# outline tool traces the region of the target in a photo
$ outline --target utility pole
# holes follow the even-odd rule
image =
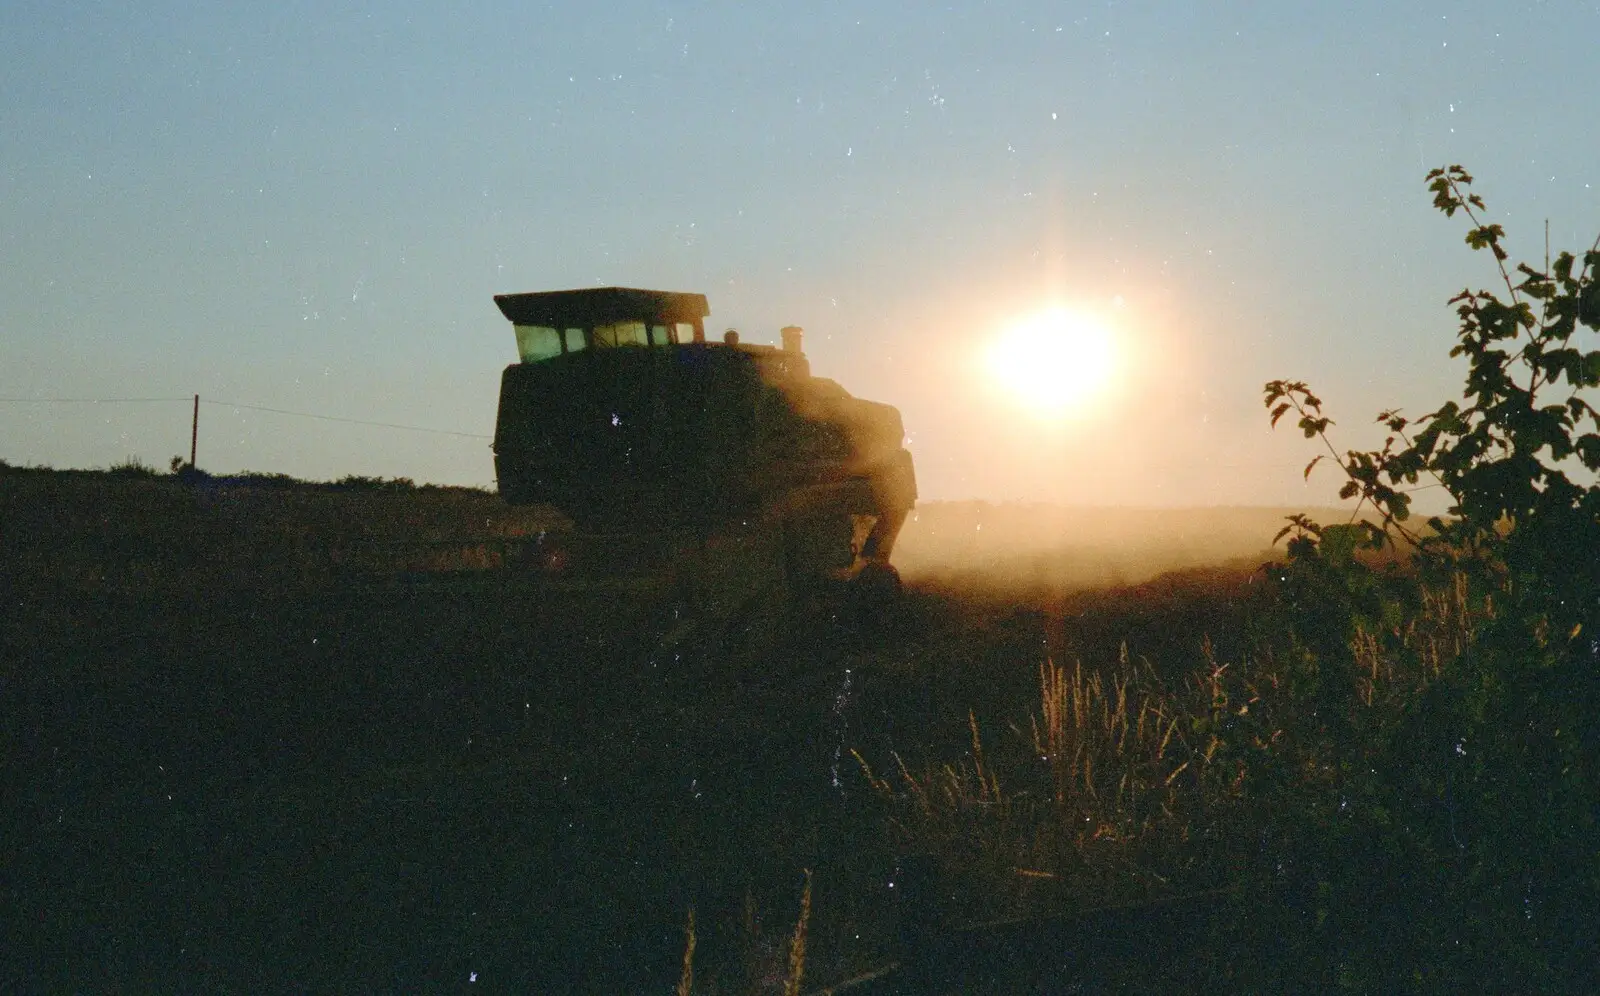
[[[199,405],[200,399],[198,394],[194,394],[194,401],[191,440],[191,451],[189,464],[192,469],[196,469],[196,458],[197,446]]]

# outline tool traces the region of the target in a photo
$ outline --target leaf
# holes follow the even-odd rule
[[[1389,505],[1390,512],[1396,521],[1406,521],[1410,516],[1411,496],[1404,493],[1390,492]]]
[[[1287,545],[1287,551],[1291,560],[1305,560],[1315,557],[1317,548],[1317,540],[1307,536],[1298,536],[1291,539]]]
[[[1553,272],[1557,280],[1565,284],[1570,281],[1574,258],[1570,252],[1563,252],[1558,255],[1553,264]]]
[[[1291,405],[1286,402],[1282,402],[1273,409],[1271,413],[1271,425],[1275,428],[1281,417],[1290,409]]]
[[[1516,288],[1537,299],[1546,299],[1552,297],[1555,293],[1555,286],[1549,275],[1535,270],[1524,262],[1519,262],[1516,267],[1517,271],[1526,277]]]
[[[1574,365],[1579,374],[1573,379],[1586,388],[1593,388],[1600,385],[1600,349],[1595,349],[1595,351],[1587,352]]]
[[[1324,459],[1324,455],[1318,455],[1311,460],[1305,467],[1303,475],[1303,479],[1308,480],[1312,469],[1320,462]]]
[[[1354,496],[1359,492],[1360,488],[1357,482],[1353,481],[1347,481],[1341,488],[1339,492],[1339,498],[1343,501]]]
[[[1323,531],[1321,547],[1324,557],[1336,565],[1344,565],[1352,561],[1361,537],[1359,527],[1354,525],[1330,525]]]
[[[1590,470],[1600,470],[1600,436],[1593,433],[1586,433],[1575,441],[1574,448],[1584,466]]]
[[[1408,419],[1401,415],[1401,409],[1390,409],[1382,412],[1377,416],[1376,422],[1386,425],[1390,432],[1398,433],[1402,431],[1410,424]]]
[[[1600,282],[1594,282],[1592,274],[1590,282],[1579,294],[1578,317],[1583,324],[1592,329],[1600,330]]]
[[[1365,528],[1366,537],[1362,544],[1365,548],[1373,550],[1380,550],[1391,541],[1384,529],[1366,520],[1362,520],[1358,525]]]
[[[1328,425],[1332,424],[1331,419],[1324,417],[1319,418],[1307,415],[1301,418],[1298,423],[1298,427],[1303,431],[1305,438],[1310,439],[1325,431]]]
[[[1564,376],[1576,387],[1584,375],[1578,350],[1567,348],[1547,351],[1533,363],[1539,369],[1553,382]]]

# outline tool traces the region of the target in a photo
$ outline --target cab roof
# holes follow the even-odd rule
[[[704,294],[613,287],[496,295],[494,300],[506,318],[515,324],[561,328],[572,327],[587,328],[627,321],[636,321],[651,324],[698,323],[711,312]]]

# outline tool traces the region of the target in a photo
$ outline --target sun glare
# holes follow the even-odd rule
[[[1077,410],[1101,395],[1110,383],[1116,363],[1116,352],[1111,330],[1095,317],[1058,307],[1026,319],[999,335],[988,352],[988,367],[998,386],[1019,403],[1047,415],[1061,415]]]

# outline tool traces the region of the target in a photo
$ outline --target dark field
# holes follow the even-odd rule
[[[348,491],[228,486],[98,474],[11,472],[0,478],[4,576],[3,668],[6,987],[34,991],[438,990],[470,985],[507,991],[665,991],[678,977],[687,908],[698,910],[700,991],[739,991],[749,973],[780,986],[804,868],[815,877],[807,979],[832,982],[887,961],[893,920],[884,888],[897,853],[850,752],[935,759],[963,749],[968,708],[999,718],[1027,701],[1050,629],[1040,608],[913,589],[900,607],[871,622],[822,607],[793,622],[776,652],[758,664],[727,665],[702,648],[660,652],[623,594],[588,600],[550,593],[513,571],[400,574],[381,563],[388,542],[534,534],[551,520],[466,490]],[[1119,639],[1119,602],[1087,600],[1059,639],[1098,648]],[[1223,631],[1233,625],[1224,608],[1182,624]]]
[[[1275,853],[1287,824],[1321,818],[1310,795],[1260,805],[1207,730],[1230,665],[1250,654],[1264,574],[1228,534],[1270,540],[1275,514],[1212,510],[1146,522],[1168,563],[1102,545],[1090,578],[1082,533],[1026,549],[1019,510],[930,505],[905,536],[908,588],[901,601],[869,613],[836,592],[810,599],[760,652],[707,639],[662,648],[656,606],[622,588],[580,596],[501,564],[502,545],[560,525],[548,512],[509,509],[494,495],[456,489],[255,485],[143,475],[9,470],[0,475],[0,779],[5,861],[0,887],[0,990],[22,992],[670,992],[679,981],[689,908],[695,915],[697,993],[783,992],[806,869],[812,873],[804,990],[842,982],[896,958],[896,911],[887,885],[902,854],[933,853],[946,871],[939,902],[949,924],[1214,894],[1185,924],[1090,958],[1079,975],[1023,984],[1003,965],[960,991],[1185,992],[1225,983],[1241,991],[1287,991],[1287,979],[1340,977],[1338,956],[1303,962],[1324,922],[1359,924],[1365,911],[1296,905],[1316,878]],[[1048,704],[1039,669],[1048,657],[1065,666],[1084,720],[1067,732],[1096,771],[1056,769],[1056,797],[1035,745]],[[963,537],[974,511],[1006,542],[940,557],[936,526]],[[1170,557],[1185,515],[1199,540]]]

